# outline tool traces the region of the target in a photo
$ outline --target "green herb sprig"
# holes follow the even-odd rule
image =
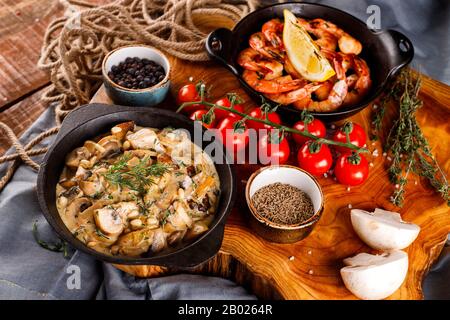
[[[65,259],[69,257],[68,246],[67,242],[64,241],[60,239],[58,242],[50,243],[45,241],[41,239],[40,238],[38,230],[37,222],[36,220],[33,224],[32,230],[33,236],[37,244],[38,244],[43,248],[50,251],[55,252],[62,252]]]
[[[150,159],[149,155],[139,160],[138,164],[131,166],[127,164],[131,157],[132,156],[125,154],[119,158],[117,162],[112,165],[104,175],[105,178],[112,184],[122,187],[126,187],[136,192],[140,195],[144,195],[146,187],[154,183],[153,178],[162,176],[165,173],[169,171],[169,167],[167,165],[159,163],[148,165]]]
[[[384,151],[389,153],[392,157],[392,162],[388,170],[390,179],[396,188],[391,198],[392,203],[400,207],[404,204],[405,188],[408,182],[408,177],[412,173],[427,179],[436,191],[440,193],[442,197],[450,207],[449,188],[448,181],[445,174],[437,162],[431,151],[430,147],[419,126],[415,116],[418,109],[422,107],[423,103],[418,96],[421,84],[420,76],[405,68],[382,99],[381,104],[374,114],[372,124],[375,135],[373,139],[378,139],[377,135],[383,128],[383,122],[388,104],[393,101],[399,109],[399,114],[397,119],[393,123],[390,129],[384,145]]]

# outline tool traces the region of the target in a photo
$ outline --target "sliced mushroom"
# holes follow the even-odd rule
[[[116,244],[119,248],[119,252],[124,255],[137,256],[143,253],[148,251],[153,242],[154,236],[154,231],[146,228],[128,233],[120,237]]]
[[[75,169],[79,166],[81,160],[86,160],[90,158],[91,154],[87,148],[83,146],[75,149],[67,155],[66,160],[65,162],[68,167]]]
[[[75,179],[80,181],[81,180],[85,180],[89,178],[92,174],[93,173],[89,170],[80,165],[77,170],[75,174]]]
[[[185,228],[184,230],[180,230],[172,233],[167,237],[167,243],[172,246],[182,241],[185,235],[187,230]]]
[[[168,208],[174,199],[177,197],[178,193],[178,187],[176,183],[171,177],[167,180],[167,184],[163,183],[162,179],[166,176],[164,175],[160,181],[159,185],[160,189],[162,185],[165,185],[164,189],[156,203],[156,204],[161,210]]]
[[[119,215],[125,219],[135,218],[140,215],[139,214],[139,208],[135,202],[134,202],[128,201],[130,202],[121,202],[115,205],[114,206]]]
[[[63,188],[68,189],[77,185],[77,182],[71,179],[63,178],[65,179],[62,179],[58,182]]]
[[[82,198],[75,198],[67,207],[65,212],[67,216],[73,217],[84,211],[92,205],[92,201],[89,199],[85,197],[80,197]]]
[[[181,202],[177,201],[173,204],[175,211],[173,214],[169,215],[167,219],[176,229],[180,230],[184,229],[189,228],[191,227],[193,222],[191,217],[188,215],[186,210],[184,206]]]
[[[185,240],[189,241],[194,239],[198,237],[200,235],[204,233],[209,229],[207,225],[203,222],[199,221],[200,222],[195,222],[193,226],[187,232],[185,238]]]
[[[166,234],[161,228],[157,228],[159,229],[154,230],[153,242],[151,248],[152,252],[158,252],[162,250],[167,246]]]
[[[111,133],[120,141],[122,141],[125,137],[127,133],[128,132],[134,130],[134,127],[135,125],[133,121],[131,121],[127,122],[121,123],[115,126],[111,129]]]
[[[108,206],[94,211],[94,216],[95,222],[98,228],[104,233],[108,235],[118,235],[123,231],[124,227],[124,221],[120,214],[112,206]]]
[[[104,187],[99,179],[92,181],[80,181],[79,184],[80,189],[82,190],[84,194],[90,197],[94,197],[104,191]]]
[[[78,186],[73,186],[59,195],[65,197],[69,199],[69,201],[72,201],[75,197],[83,195],[81,193],[81,191]]]
[[[124,153],[126,155],[135,156],[141,159],[145,157],[149,158],[152,157],[157,156],[157,153],[153,151],[149,150],[139,149],[135,149],[137,150],[129,150]]]
[[[408,266],[408,257],[406,253],[402,251],[393,251],[379,255],[373,255],[365,253],[358,254],[355,257],[344,259],[345,267],[340,270],[343,281],[346,287],[356,296],[362,299],[371,300],[377,300],[386,298],[395,292],[402,284],[407,274]]]
[[[154,131],[148,128],[143,128],[136,132],[127,136],[128,141],[130,141],[131,145],[134,149],[141,149],[154,150],[158,152],[165,151],[161,144],[157,135]]]
[[[104,152],[100,152],[97,157],[100,159],[106,158],[107,159],[112,157],[121,153],[122,149],[121,148],[122,144],[121,143],[116,137],[111,135],[112,136],[107,136],[101,139],[98,143],[100,145],[104,148]]]
[[[84,147],[86,147],[90,152],[93,155],[98,152],[99,153],[104,153],[105,151],[104,147],[103,147],[99,144],[93,141],[89,140],[84,143]]]

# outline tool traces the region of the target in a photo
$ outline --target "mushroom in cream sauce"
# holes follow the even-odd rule
[[[140,256],[145,253],[154,253],[187,241],[191,241],[207,231],[214,217],[220,194],[220,181],[212,160],[199,147],[192,143],[185,131],[170,128],[160,129],[138,127],[131,121],[116,125],[109,132],[95,139],[86,141],[67,155],[66,163],[56,189],[58,211],[67,228],[81,241],[89,247],[101,252],[112,255]]]

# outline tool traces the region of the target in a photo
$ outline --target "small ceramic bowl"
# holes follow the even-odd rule
[[[130,106],[154,106],[163,101],[169,91],[170,83],[170,63],[166,56],[160,51],[152,47],[144,45],[132,45],[118,48],[108,53],[103,60],[102,71],[106,92],[115,104]],[[159,64],[164,68],[166,75],[164,79],[153,87],[142,89],[129,89],[115,83],[109,78],[108,74],[111,70],[112,66],[117,65],[128,57],[146,58],[154,61]]]
[[[246,200],[250,210],[252,218],[250,220],[251,227],[262,237],[272,242],[283,243],[293,243],[301,240],[308,236],[319,220],[324,209],[324,197],[320,186],[315,178],[307,172],[299,168],[286,165],[280,166],[270,166],[262,168],[252,174],[247,183],[246,188]],[[298,188],[308,194],[312,201],[314,209],[314,215],[307,220],[297,224],[289,225],[278,224],[271,221],[260,215],[252,204],[251,199],[255,192],[263,187],[277,182],[290,185]]]

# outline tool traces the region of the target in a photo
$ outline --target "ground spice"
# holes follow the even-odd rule
[[[255,192],[251,199],[252,204],[260,215],[269,220],[275,223],[290,225],[300,223],[307,220],[314,214],[314,210],[312,202],[309,196],[301,190],[291,185],[279,183],[274,183],[264,187]]]

